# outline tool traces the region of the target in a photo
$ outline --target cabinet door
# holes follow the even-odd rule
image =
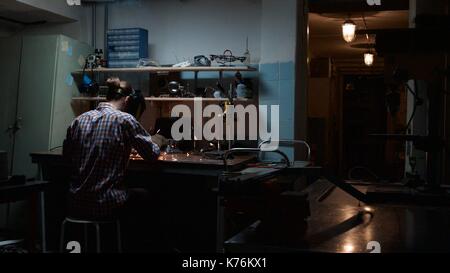
[[[86,57],[94,52],[93,48],[86,44],[77,41],[65,36],[60,35],[58,41],[58,46],[56,70],[55,87],[53,105],[53,110],[51,122],[51,130],[50,149],[62,146],[64,140],[66,136],[67,129],[75,117],[75,111],[72,104],[72,98],[79,94],[77,85],[72,76],[72,72],[83,68]]]
[[[22,128],[16,133],[16,148],[14,154],[14,164],[13,173],[30,177],[35,177],[37,174],[37,166],[31,162],[30,153],[40,151],[48,151],[50,144],[50,124],[54,95],[56,64],[57,36],[27,36],[23,38],[22,62],[20,70],[20,78],[17,117],[22,120]]]
[[[0,102],[0,150],[7,152],[9,157],[9,167],[11,165],[13,137],[12,130],[7,129],[15,124],[16,116],[16,112],[18,88],[18,84],[20,61],[21,38],[9,38],[7,39],[0,39],[0,84],[1,82],[0,93],[1,97]]]

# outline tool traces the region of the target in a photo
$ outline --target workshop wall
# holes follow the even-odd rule
[[[308,102],[309,138],[308,140],[313,147],[315,158],[315,163],[320,164],[323,166],[329,162],[327,156],[330,139],[329,140],[330,127],[332,123],[331,116],[331,109],[330,109],[333,85],[331,78],[327,78],[310,78],[309,83]]]
[[[262,7],[261,34],[261,46],[260,79],[259,83],[260,87],[260,105],[280,105],[280,139],[295,139],[295,57],[296,35],[296,0],[285,0],[281,6],[277,0],[262,0]],[[294,155],[294,149],[287,147],[280,147],[293,161]]]
[[[221,54],[226,49],[230,49],[236,55],[241,55],[245,52],[247,35],[249,39],[249,46],[253,62],[258,63],[260,59],[260,46],[261,14],[262,0],[230,0],[226,1],[214,0],[169,1],[163,0],[145,1],[139,0],[118,1],[109,7],[109,28],[141,27],[149,30],[150,58],[162,64],[171,64],[183,61],[198,55]],[[104,43],[100,33],[97,41],[99,46]],[[99,12],[97,20],[102,20]]]
[[[281,6],[277,0],[236,0],[224,1],[214,0],[168,1],[159,0],[151,1],[131,0],[117,2],[109,6],[109,28],[138,27],[149,29],[151,58],[165,64],[184,60],[198,54],[221,53],[225,48],[229,48],[237,55],[241,55],[245,49],[245,39],[249,36],[249,45],[253,63],[260,63],[260,104],[280,104],[280,125],[281,139],[294,139],[295,72],[296,9],[296,0],[287,0]],[[28,27],[24,30],[22,34],[53,34],[60,33],[87,43],[92,44],[91,17],[91,7],[86,6],[79,8],[70,8],[60,7],[67,16],[78,17],[79,21],[74,23]],[[99,5],[97,9],[97,47],[103,47],[103,30],[104,12],[103,5]],[[200,15],[215,13],[214,19],[206,24]],[[50,8],[43,1],[41,8]],[[180,10],[184,11],[185,16],[179,17]],[[37,4],[37,1],[27,0],[31,4]],[[289,155],[293,157],[293,150],[288,150]],[[74,14],[66,14],[72,10]]]
[[[277,0],[239,0],[221,1],[215,0],[175,1],[142,1],[121,1],[109,6],[109,28],[141,27],[149,30],[150,50],[150,58],[162,64],[170,64],[186,60],[196,55],[201,54],[221,53],[226,48],[232,50],[235,55],[244,54],[246,37],[249,36],[249,47],[252,58],[252,63],[260,63],[259,83],[260,105],[280,105],[280,139],[294,139],[295,79],[296,10],[296,0],[290,0],[284,1],[282,6]],[[290,158],[294,159],[294,150],[290,148],[282,148]],[[203,20],[202,14],[216,13],[214,17],[209,16],[208,23]],[[100,48],[104,39],[99,32],[97,42]],[[206,75],[202,72],[202,78],[217,77],[217,74]],[[102,21],[102,8],[97,15],[98,20]],[[184,10],[184,15],[180,17],[180,10]],[[186,79],[193,75],[182,75]]]

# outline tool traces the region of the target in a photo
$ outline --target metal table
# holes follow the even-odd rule
[[[31,182],[27,182],[23,184],[7,185],[0,185],[0,203],[7,203],[15,201],[24,200],[30,199],[34,194],[40,194],[40,198],[39,207],[36,213],[40,214],[40,219],[41,231],[40,235],[42,244],[42,251],[46,253],[46,245],[45,222],[45,210],[42,209],[45,203],[45,189],[49,186],[49,182],[43,181],[33,181]],[[31,226],[35,226],[33,223]]]

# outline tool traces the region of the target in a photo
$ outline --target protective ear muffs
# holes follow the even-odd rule
[[[146,109],[146,104],[144,96],[143,96],[141,91],[132,89],[132,90],[131,94],[129,94],[121,88],[117,88],[117,93],[125,97],[130,97],[130,100],[128,104],[126,112],[132,115],[138,120],[140,119],[143,113]]]

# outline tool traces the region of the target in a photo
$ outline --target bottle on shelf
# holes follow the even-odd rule
[[[251,64],[251,55],[249,49],[249,40],[247,36],[246,45],[246,50],[244,54],[245,59],[244,64],[248,66],[252,65]]]

